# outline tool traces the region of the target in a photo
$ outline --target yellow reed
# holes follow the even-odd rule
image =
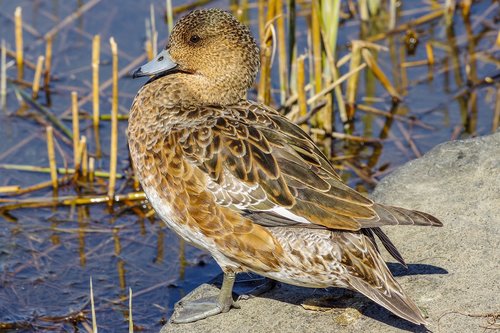
[[[99,116],[100,112],[99,95],[99,76],[100,54],[100,35],[94,35],[92,43],[92,86],[93,124],[96,129],[99,125]]]
[[[39,56],[38,58],[34,76],[32,87],[32,97],[33,99],[37,99],[40,85],[40,80],[42,72],[44,59],[44,56]]]
[[[22,16],[22,7],[17,7],[14,14],[15,26],[15,34],[16,56],[16,60],[18,71],[18,80],[22,80],[24,76],[24,60],[23,49]]]
[[[46,129],[47,141],[47,148],[49,163],[50,172],[53,190],[57,190],[58,186],[58,180],[56,163],[55,156],[54,142],[53,131],[53,127],[49,125]]]
[[[108,188],[108,196],[109,200],[107,204],[112,205],[114,199],[116,180],[117,158],[118,134],[118,47],[113,37],[110,38],[110,43],[112,55],[112,97],[111,120],[111,136],[110,159],[110,174]]]

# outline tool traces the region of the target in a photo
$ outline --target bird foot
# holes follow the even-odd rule
[[[176,304],[176,317],[171,319],[171,323],[188,323],[200,320],[222,313],[228,312],[232,308],[241,308],[238,304],[231,299],[230,301],[221,302],[217,296],[198,299],[194,301],[180,302]]]

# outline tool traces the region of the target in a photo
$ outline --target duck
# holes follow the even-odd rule
[[[247,92],[255,82],[260,64],[259,48],[248,27],[240,22],[231,13],[218,9],[201,9],[190,12],[175,24],[165,48],[149,62],[140,67],[133,73],[134,77],[148,76],[149,80],[138,92],[131,106],[127,131],[130,154],[135,172],[150,203],[162,221],[187,242],[208,252],[222,269],[224,276],[219,296],[183,303],[173,323],[188,323],[226,312],[239,306],[232,296],[236,273],[253,272],[273,280],[302,287],[317,288],[339,287],[357,291],[402,318],[418,325],[426,324],[426,318],[392,275],[379,251],[376,237],[394,258],[405,265],[402,256],[380,227],[390,225],[442,226],[441,221],[428,213],[377,203],[345,184],[335,170],[331,162],[302,129],[270,106],[247,99]]]

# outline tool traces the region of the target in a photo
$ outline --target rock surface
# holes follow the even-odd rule
[[[372,195],[378,202],[420,210],[433,214],[444,222],[444,228],[404,227],[389,227],[383,228],[406,259],[408,270],[394,263],[388,264],[403,287],[428,317],[428,329],[434,332],[484,332],[485,328],[494,324],[498,329],[500,322],[500,132],[489,136],[441,144],[421,158],[408,163],[381,181]],[[260,296],[240,301],[241,309],[235,309],[223,314],[190,324],[175,325],[169,323],[162,328],[161,333],[174,332],[239,332],[316,332],[426,332],[425,327],[414,325],[399,318],[359,294],[338,289],[318,290],[281,285]],[[217,293],[218,289],[212,285],[204,284],[183,299],[195,299]]]

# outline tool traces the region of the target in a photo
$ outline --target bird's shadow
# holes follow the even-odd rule
[[[275,283],[269,287],[261,287],[265,284],[269,284],[271,280],[262,277],[252,273],[247,274],[239,274],[233,289],[235,296],[248,295],[272,299],[278,301],[305,307],[309,304],[315,307],[336,309],[336,311],[350,308],[354,308],[364,315],[371,318],[402,330],[421,333],[430,331],[425,326],[414,324],[401,318],[379,305],[359,293],[341,288],[316,289],[300,287],[279,283],[274,288]],[[418,275],[424,275],[447,274],[448,271],[440,267],[424,264],[408,264],[408,268],[396,263],[388,263],[389,268],[395,277]],[[222,281],[222,273],[210,282],[220,288]],[[255,294],[253,290],[259,290]]]

